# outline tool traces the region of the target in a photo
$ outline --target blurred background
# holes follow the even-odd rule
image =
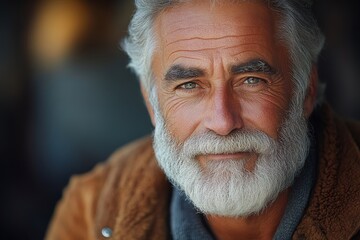
[[[117,148],[132,140],[151,132],[152,128],[141,97],[138,83],[135,77],[126,67],[129,58],[119,49],[119,40],[125,36],[128,23],[133,11],[133,4],[131,0],[114,0],[102,1],[80,0],[34,0],[1,2],[0,27],[0,137],[1,175],[0,222],[2,239],[42,239],[55,205],[59,198],[71,175],[88,171],[97,163],[105,160]],[[320,78],[327,84],[326,93],[327,99],[338,113],[349,118],[360,119],[360,30],[360,5],[349,0],[316,0],[313,8],[327,41],[319,62]]]

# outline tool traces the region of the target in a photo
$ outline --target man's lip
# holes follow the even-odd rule
[[[205,161],[212,160],[246,160],[252,157],[256,153],[252,152],[237,152],[235,153],[231,153],[213,154],[206,154],[198,155],[198,160],[207,160]]]

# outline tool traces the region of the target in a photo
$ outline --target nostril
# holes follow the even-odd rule
[[[206,127],[210,130],[216,133],[216,134],[224,136],[227,135],[233,131],[241,128],[243,124],[242,123],[241,118],[238,117],[232,114],[214,113],[213,115],[209,116],[206,122]]]

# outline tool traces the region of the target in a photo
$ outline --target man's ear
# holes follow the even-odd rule
[[[141,92],[144,99],[145,103],[147,109],[153,126],[155,127],[155,122],[153,106],[151,104],[149,100],[149,95],[148,91],[144,88],[142,84],[140,84]]]
[[[306,118],[310,118],[309,117],[313,111],[316,103],[317,94],[318,84],[318,74],[317,65],[313,64],[312,69],[310,75],[309,85],[307,91],[305,98],[304,105],[304,114]]]

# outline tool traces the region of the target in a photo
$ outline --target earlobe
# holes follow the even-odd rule
[[[317,66],[314,64],[311,71],[310,75],[309,84],[307,91],[307,92],[304,103],[304,114],[306,118],[310,118],[309,117],[313,111],[314,107],[315,107],[317,94],[318,82],[318,75]]]
[[[149,100],[149,95],[148,91],[144,88],[142,84],[140,84],[142,96],[143,96],[145,103],[147,109],[153,126],[155,127],[156,123],[155,125],[154,111],[152,106]]]

